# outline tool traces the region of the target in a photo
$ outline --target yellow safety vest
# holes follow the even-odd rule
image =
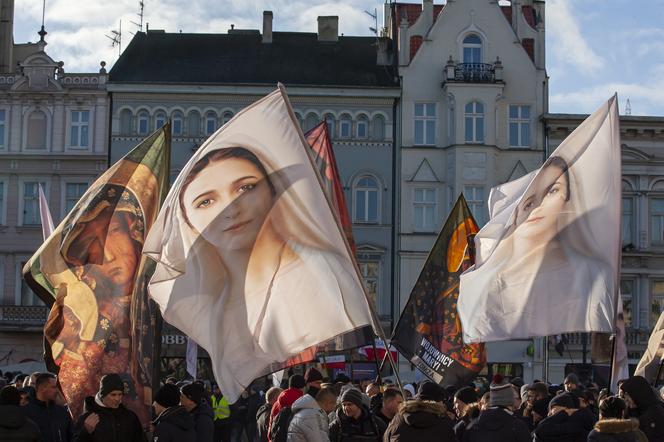
[[[229,404],[223,395],[219,400],[214,395],[210,397],[212,401],[212,406],[214,413],[214,420],[221,420],[226,419],[230,417],[230,409]]]

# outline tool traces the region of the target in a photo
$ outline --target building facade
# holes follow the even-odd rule
[[[48,314],[47,307],[31,291],[21,277],[21,268],[43,242],[39,206],[39,186],[41,186],[49,204],[54,223],[58,224],[89,186],[107,168],[108,106],[106,87],[107,75],[103,65],[98,73],[66,73],[61,62],[56,62],[45,53],[46,43],[44,37],[37,43],[14,44],[12,37],[13,1],[3,1],[0,59],[0,365],[15,364],[27,359],[41,360],[44,322]]]

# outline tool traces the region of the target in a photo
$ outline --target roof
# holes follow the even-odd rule
[[[337,42],[319,42],[317,33],[273,32],[273,43],[263,43],[259,31],[238,31],[227,34],[196,34],[190,33],[138,32],[113,67],[109,74],[109,83],[144,83],[247,84],[275,84],[279,82],[290,85],[370,87],[398,87],[398,82],[391,66],[376,65],[377,41],[376,37],[348,37],[340,36]]]

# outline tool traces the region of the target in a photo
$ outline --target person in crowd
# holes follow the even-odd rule
[[[28,391],[25,390],[21,388],[22,389],[16,389],[19,391],[20,395],[20,406],[26,406],[30,403],[30,399]]]
[[[548,415],[548,411],[550,399],[545,397],[544,399],[540,399],[535,401],[531,409],[531,417],[535,428],[541,420],[545,419]]]
[[[489,408],[490,393],[488,390],[487,392],[483,394],[479,401],[479,406],[480,412],[485,410]]]
[[[246,424],[248,418],[249,400],[249,393],[248,389],[245,389],[236,402],[230,405],[231,415],[230,419],[231,421],[231,442],[241,442],[245,436],[244,435]],[[245,437],[249,437],[248,433]]]
[[[307,369],[304,376],[305,380],[306,388],[305,392],[306,391],[314,400],[317,396],[318,391],[320,391],[323,378],[322,374],[316,368],[310,367],[312,368]]]
[[[155,393],[153,407],[157,417],[152,423],[154,427],[153,436],[153,442],[196,442],[196,436],[195,425],[193,417],[184,407],[179,405],[180,401],[180,390],[173,384],[166,384]]]
[[[426,380],[420,386],[414,400],[409,400],[402,404],[386,430],[384,442],[425,442],[432,441],[441,442],[456,441],[451,420],[447,416],[447,411],[444,404],[445,398],[445,391],[437,384]]]
[[[403,386],[403,390],[405,395],[405,400],[408,400],[413,398],[416,394],[415,387],[411,384],[407,384]]]
[[[365,390],[365,394],[370,398],[372,398],[377,395],[380,394],[380,387],[377,383],[373,382],[370,382],[367,386]]]
[[[643,432],[639,429],[639,422],[635,419],[625,419],[624,417],[627,409],[627,405],[624,400],[614,396],[609,396],[600,402],[599,411],[600,420],[596,423],[594,428],[588,436],[588,442],[647,442],[647,438]]]
[[[287,442],[329,442],[329,427],[328,414],[334,411],[336,407],[336,396],[331,388],[322,388],[317,392],[315,400],[310,394],[304,395],[295,401],[291,407],[292,411],[291,421],[288,428]]]
[[[203,386],[197,383],[191,383],[185,385],[180,388],[180,403],[192,416],[194,420],[196,433],[196,442],[212,442],[214,435],[214,414],[210,405],[204,399],[205,392]]]
[[[39,426],[44,442],[67,442],[71,440],[73,435],[73,427],[70,415],[66,407],[57,404],[56,401],[58,394],[57,379],[56,375],[49,373],[41,373],[36,377],[34,385],[35,393],[31,398],[28,393],[29,402],[26,406],[26,415]]]
[[[279,439],[287,437],[288,428],[288,424],[292,411],[292,404],[298,399],[304,395],[304,390],[306,385],[305,378],[301,375],[295,374],[289,377],[288,383],[289,387],[282,392],[280,394],[272,408],[270,414],[268,437],[271,442],[282,442],[274,440],[277,435]]]
[[[0,391],[0,440],[8,442],[35,442],[43,440],[38,426],[30,419],[26,417],[26,411],[24,407],[20,406],[21,396],[19,390],[13,386],[5,386]]]
[[[400,406],[405,401],[400,390],[393,388],[387,388],[382,394],[382,405],[374,413],[375,417],[381,420],[385,425],[387,427],[398,411]]]
[[[547,410],[548,408],[549,393],[548,386],[542,382],[535,382],[527,386],[527,397],[525,405],[521,409],[520,417],[527,425],[531,433],[534,429],[536,423],[532,414],[533,408],[536,401],[545,400],[547,401]],[[543,414],[545,418],[548,412]]]
[[[118,374],[113,373],[104,375],[101,379],[99,389],[95,396],[87,396],[84,401],[84,412],[77,421],[74,430],[74,441],[79,442],[145,442],[145,438],[139,418],[133,411],[129,410],[122,405],[125,389],[124,382]]]
[[[211,405],[214,415],[214,434],[213,438],[215,442],[230,442],[230,420],[231,412],[230,405],[221,392],[217,384],[214,384],[212,388]]]
[[[19,373],[14,376],[10,384],[20,389],[23,387],[23,383],[25,379],[27,376],[27,374]]]
[[[379,419],[371,414],[367,405],[365,404],[362,392],[356,388],[348,388],[343,394],[341,398],[341,408],[337,409],[333,420],[329,426],[329,437],[331,442],[355,442],[382,441],[386,428],[385,424]]]
[[[564,380],[563,385],[566,392],[570,392],[581,387],[581,383],[578,377],[575,373],[569,373]]]
[[[527,442],[531,441],[530,432],[525,422],[515,416],[514,411],[515,397],[517,393],[510,383],[507,383],[501,375],[497,374],[493,378],[489,388],[489,399],[488,408],[482,411],[474,424],[465,430],[462,442]]]
[[[563,393],[556,396],[550,401],[548,417],[542,420],[537,426],[534,431],[534,442],[585,442],[594,425],[594,419],[583,410],[579,409],[578,400],[570,393]]]
[[[269,442],[269,423],[270,413],[274,404],[283,390],[278,387],[272,387],[265,393],[265,402],[258,410],[256,414],[257,428],[257,438],[259,442]]]
[[[365,392],[366,396],[369,397],[370,406],[370,410],[374,413],[378,411],[381,408],[383,399],[383,393],[380,384],[372,382],[367,385]]]
[[[628,407],[628,416],[637,418],[639,422],[639,428],[648,438],[649,442],[664,442],[664,408],[655,391],[645,378],[641,376],[633,376],[625,381],[620,387]]]
[[[456,416],[457,421],[454,427],[454,431],[457,439],[462,440],[464,431],[479,417],[480,410],[477,403],[478,399],[475,389],[471,387],[463,387],[456,392],[453,397],[453,406]]]

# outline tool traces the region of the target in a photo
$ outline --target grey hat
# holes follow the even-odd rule
[[[491,384],[490,385],[489,407],[502,406],[506,407],[514,405],[514,398],[515,392],[512,384],[505,381],[501,375],[495,375]]]
[[[357,406],[357,407],[362,408],[363,402],[362,393],[358,390],[354,388],[350,388],[344,392],[341,398],[341,402],[350,402]]]

